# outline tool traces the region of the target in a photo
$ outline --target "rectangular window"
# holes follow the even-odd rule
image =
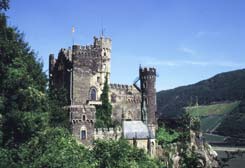
[[[81,132],[81,138],[82,140],[86,139],[86,132],[87,131],[83,130]]]

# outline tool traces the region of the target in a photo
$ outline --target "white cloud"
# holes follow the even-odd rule
[[[174,67],[181,66],[192,66],[211,67],[219,67],[238,68],[244,68],[245,66],[245,62],[236,62],[228,60],[220,60],[222,61],[214,60],[200,60],[182,59],[174,60],[168,59],[164,59],[153,57],[137,57],[140,59],[136,61],[138,62],[138,63],[143,65],[156,66]]]
[[[220,32],[214,31],[200,31],[196,33],[195,36],[196,38],[200,38],[206,36],[210,35],[208,36],[212,35],[210,36],[216,36],[220,34]]]
[[[193,55],[196,53],[195,50],[194,50],[190,48],[184,47],[180,47],[178,50],[184,53],[190,54]]]
[[[170,67],[179,66],[193,66],[210,67],[221,67],[238,68],[243,68],[245,67],[245,63],[241,63],[229,61],[202,61],[184,60],[158,60],[154,58],[150,59],[148,59],[140,62],[142,63],[142,64],[154,66],[166,66]]]
[[[207,35],[207,32],[201,31],[200,31],[196,33],[195,37],[199,38],[205,35],[206,33]]]

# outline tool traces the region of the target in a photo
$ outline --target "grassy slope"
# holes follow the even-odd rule
[[[238,107],[235,108],[231,113],[227,114],[225,118],[223,120],[220,125],[216,130],[219,134],[226,136],[236,137],[237,138],[241,138],[245,139],[245,100],[242,100]]]
[[[238,101],[234,101],[236,102],[222,103],[209,105],[193,106],[186,107],[185,110],[191,114],[192,116],[196,116],[203,117],[213,115],[222,115],[232,111],[234,108],[238,106],[240,102]]]
[[[239,106],[240,102],[241,101],[234,101],[236,102],[224,103],[209,105],[207,105],[190,107],[186,107],[185,110],[191,114],[193,116],[200,117],[201,121],[201,130],[204,132],[208,132],[215,128],[217,125],[221,123],[226,115],[231,112],[237,107]]]

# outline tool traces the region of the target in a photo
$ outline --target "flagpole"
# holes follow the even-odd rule
[[[74,25],[72,28],[72,45],[74,45]]]

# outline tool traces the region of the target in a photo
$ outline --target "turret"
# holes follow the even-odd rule
[[[111,51],[111,44],[112,46],[111,40],[110,38],[100,37],[99,39],[95,38],[94,39],[94,45],[100,48],[100,54],[102,58],[101,71],[102,72],[101,75],[102,83],[104,83],[104,82],[106,75],[108,79],[108,83],[110,83],[110,67]]]
[[[154,68],[141,68],[141,66],[139,70],[140,82],[140,87],[142,96],[141,109],[141,117],[142,121],[146,124],[156,124],[156,91],[155,87],[156,77],[156,69]]]

